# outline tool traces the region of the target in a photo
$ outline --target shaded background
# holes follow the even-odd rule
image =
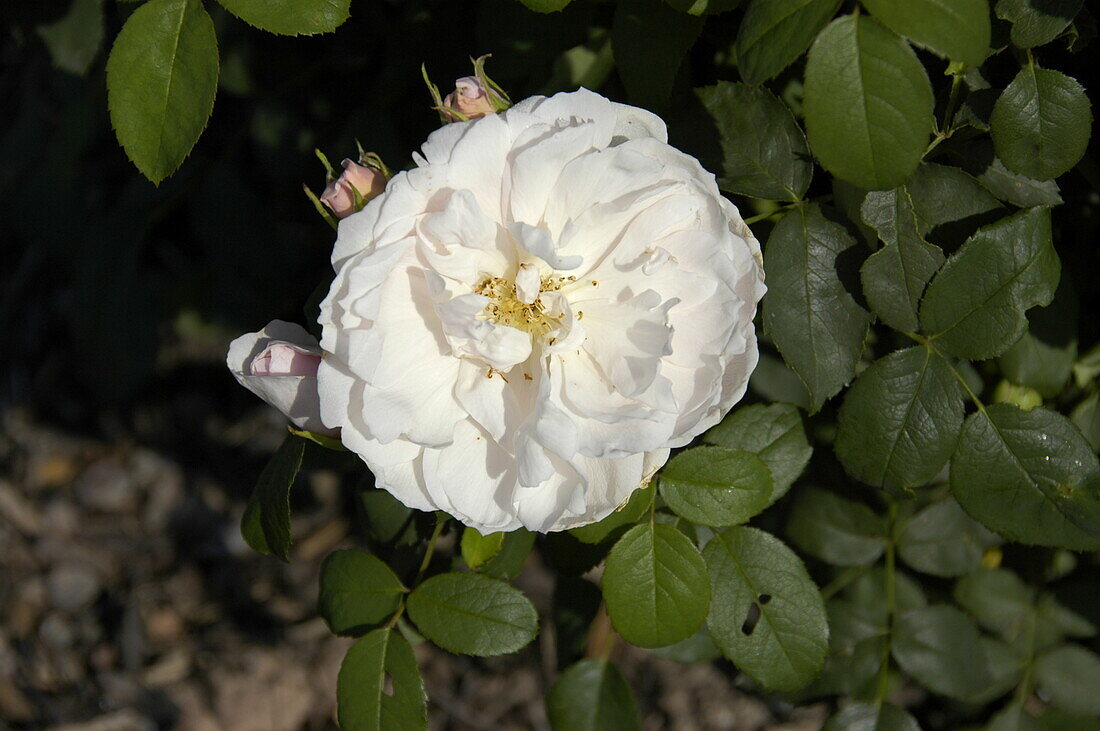
[[[333,237],[299,187],[323,187],[323,170],[311,151],[319,146],[334,162],[355,152],[355,139],[399,169],[438,122],[419,74],[422,61],[440,87],[469,72],[468,56],[492,52],[488,72],[517,98],[571,88],[584,79],[615,99],[627,99],[613,68],[585,65],[604,48],[615,5],[579,0],[562,13],[537,16],[515,0],[449,1],[355,0],[351,19],[331,35],[279,38],[253,29],[207,2],[217,28],[223,75],[210,125],[179,172],[156,188],[137,173],[115,141],[107,115],[104,67],[109,44],[133,6],[104,1],[100,44],[90,22],[68,47],[45,29],[65,18],[70,1],[2,4],[0,175],[2,385],[0,395],[0,728],[309,730],[331,727],[336,670],[347,645],[315,617],[316,572],[322,555],[356,539],[348,501],[358,477],[343,463],[312,468],[295,494],[295,555],[289,567],[253,554],[239,537],[238,521],[256,476],[284,433],[281,419],[235,383],[223,365],[228,340],[277,318],[300,322],[310,294],[330,276],[328,259]],[[681,666],[636,650],[621,659],[649,728],[818,728],[827,709],[759,701],[736,690],[729,666]],[[546,728],[542,698],[553,672],[536,646],[517,657],[482,661],[419,647],[434,726],[440,728]],[[1055,210],[1058,251],[1082,295],[1081,352],[1096,342],[1096,168],[1088,159],[1062,182],[1066,205]],[[691,119],[690,87],[738,77],[727,61],[740,13],[711,17],[681,71],[669,117],[672,139],[710,163],[717,146],[706,125]],[[552,579],[535,562],[519,581],[545,612]],[[1050,61],[1089,86],[1090,53]],[[801,70],[796,64],[773,87],[797,105]]]

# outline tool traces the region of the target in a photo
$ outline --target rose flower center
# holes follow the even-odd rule
[[[516,283],[501,277],[487,277],[474,288],[474,292],[487,297],[490,301],[483,312],[486,318],[495,323],[509,326],[540,337],[559,327],[560,323],[558,316],[550,313],[542,298],[537,296],[529,303],[522,301]],[[545,276],[540,279],[539,293],[560,291],[564,286],[576,280],[574,276]]]

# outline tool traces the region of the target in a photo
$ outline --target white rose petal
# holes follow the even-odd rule
[[[759,243],[698,161],[667,145],[664,124],[655,116],[582,90],[526,100],[500,114],[446,126],[429,136],[412,170],[394,176],[384,193],[341,223],[333,257],[336,276],[320,311],[325,357],[318,372],[322,419],[373,469],[379,485],[413,508],[444,510],[484,533],[517,529],[560,530],[600,520],[621,504],[667,460],[670,448],[682,446],[718,421],[742,397],[758,356],[752,320],[764,289]]]

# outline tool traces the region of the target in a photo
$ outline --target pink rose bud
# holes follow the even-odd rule
[[[338,430],[327,428],[321,420],[317,374],[323,355],[317,340],[299,325],[275,320],[258,332],[244,335],[231,342],[227,356],[227,365],[238,382],[285,415],[297,428],[332,437],[338,437]]]
[[[365,203],[382,193],[387,183],[386,175],[381,171],[356,163],[349,159],[343,159],[342,164],[344,170],[337,179],[329,182],[319,199],[339,218],[344,218],[361,209],[355,193],[357,191],[361,201]]]
[[[458,111],[468,119],[476,119],[496,112],[490,96],[492,92],[476,76],[469,76],[455,80],[456,89],[446,96],[443,103],[444,108]]]

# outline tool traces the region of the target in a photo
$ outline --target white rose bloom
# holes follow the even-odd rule
[[[715,423],[741,398],[758,357],[753,318],[764,289],[759,243],[698,161],[668,146],[664,123],[652,114],[584,91],[526,99],[504,113],[444,126],[429,137],[413,169],[394,176],[383,194],[341,222],[333,256],[336,277],[321,310],[323,361],[317,374],[323,422],[342,429],[342,441],[369,465],[381,486],[411,508],[445,511],[481,531],[561,530],[600,520],[620,505],[667,460],[670,448],[683,446]]]

